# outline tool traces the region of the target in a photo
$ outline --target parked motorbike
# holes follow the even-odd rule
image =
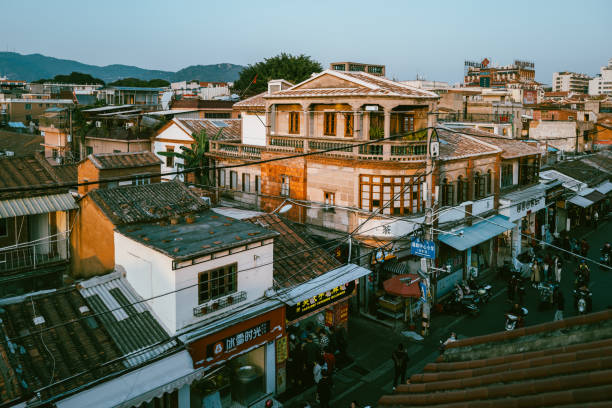
[[[539,292],[539,297],[540,303],[539,302],[540,309],[547,305],[553,305],[553,296],[554,290],[557,284],[548,282],[540,282],[537,287]]]
[[[505,331],[511,331],[524,325],[524,318],[528,313],[528,309],[522,306],[522,313],[514,313],[510,312],[506,313],[505,318]]]
[[[575,304],[575,308],[579,314],[585,314],[591,312],[592,302],[592,294],[590,290],[586,287],[582,287],[574,290]]]
[[[488,285],[479,285],[477,291],[477,293],[483,303],[488,303],[492,296],[492,286],[487,284]]]
[[[508,289],[508,300],[512,302],[518,301],[519,304],[523,304],[526,288],[526,280],[518,271],[514,271],[510,279]]]
[[[607,266],[611,266],[611,262],[610,253],[611,252],[610,248],[602,247],[600,250],[601,254],[600,261],[601,263],[607,265]]]
[[[463,313],[467,313],[473,316],[477,316],[480,312],[480,306],[479,308],[480,299],[477,293],[470,291],[469,294],[465,294],[465,288],[459,285],[456,285],[455,291],[451,301],[446,304],[446,309],[451,312],[458,314]]]

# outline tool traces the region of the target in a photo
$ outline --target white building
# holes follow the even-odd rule
[[[197,97],[205,100],[216,99],[220,97],[230,96],[230,84],[225,82],[211,82],[189,81],[181,81],[177,82],[171,83],[171,89],[175,95]]]
[[[600,68],[600,74],[594,78],[589,81],[589,87],[588,91],[589,95],[612,95],[612,58],[608,61],[608,65]]]
[[[592,78],[585,74],[570,72],[554,72],[552,78],[552,87],[554,92],[570,92],[583,94],[588,92],[589,88],[589,82]]]

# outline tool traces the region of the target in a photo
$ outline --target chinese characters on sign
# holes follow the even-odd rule
[[[287,337],[285,336],[276,341],[277,365],[278,364],[282,364],[288,357],[288,350]]]
[[[426,258],[435,259],[435,244],[433,241],[427,240],[413,239],[411,242],[411,254],[414,255]]]
[[[296,305],[287,307],[287,319],[291,321],[302,316],[325,306],[340,299],[350,296],[353,292],[355,288],[355,281],[350,281],[350,282],[336,287],[328,291],[319,294],[309,299],[297,303]]]
[[[219,356],[219,355],[233,351],[237,347],[255,340],[269,332],[270,328],[270,321],[266,321],[248,329],[226,338],[216,343],[207,345],[207,358],[214,358]]]
[[[528,210],[534,207],[539,205],[541,198],[537,198],[535,199],[531,199],[517,204],[516,208],[516,212],[519,213],[525,210]]]

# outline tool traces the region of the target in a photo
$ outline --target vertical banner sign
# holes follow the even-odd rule
[[[281,364],[288,359],[288,351],[287,336],[284,336],[277,340],[276,342],[277,364]]]

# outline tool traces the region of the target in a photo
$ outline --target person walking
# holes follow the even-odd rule
[[[317,383],[317,396],[321,408],[329,408],[332,394],[331,385],[328,374],[327,370],[322,370],[322,376],[321,380]]]
[[[581,255],[584,257],[586,257],[588,253],[588,251],[590,247],[587,241],[583,238],[580,243]]]
[[[598,225],[599,217],[598,211],[596,209],[593,214],[593,221],[594,229],[597,229]]]
[[[322,356],[314,363],[313,372],[313,379],[315,384],[318,384],[322,378],[322,372],[324,369],[324,365],[325,363]]]
[[[556,306],[556,310],[554,318],[554,321],[562,320],[563,318],[564,306],[564,296],[561,290],[557,287],[556,287],[553,295],[555,304]]]
[[[540,267],[537,261],[538,260],[534,260],[532,265],[531,278],[532,284],[534,287],[540,283]]]
[[[562,269],[562,262],[561,257],[557,255],[554,259],[554,269],[555,279],[557,283],[560,283],[561,279]]]
[[[394,371],[393,390],[395,390],[400,379],[402,384],[404,384],[406,380],[406,375],[407,365],[409,358],[406,351],[405,352],[403,343],[399,343],[396,350],[392,354],[392,358],[394,365]]]

